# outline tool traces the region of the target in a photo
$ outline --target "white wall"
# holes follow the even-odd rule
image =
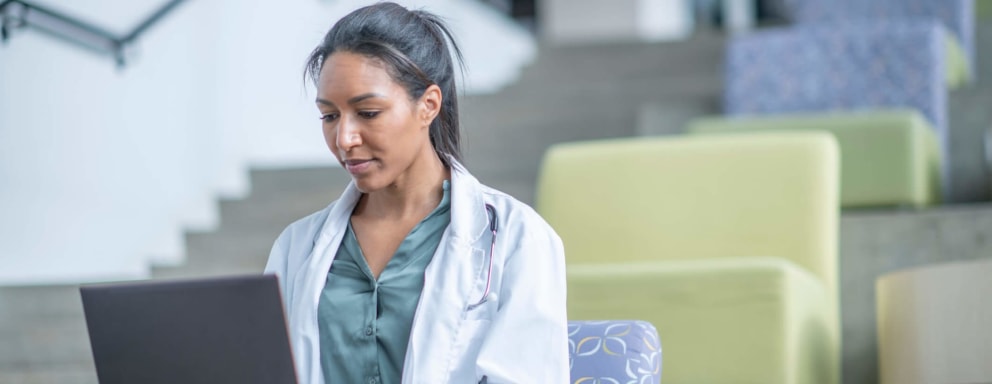
[[[543,39],[552,44],[574,44],[616,42],[652,42],[683,39],[690,35],[693,27],[690,0],[544,0],[539,2],[542,34]]]
[[[249,191],[248,168],[330,165],[333,159],[324,146],[311,93],[302,85],[303,60],[336,19],[367,1],[266,1],[200,0],[185,3],[139,41],[128,67],[118,71],[111,60],[31,31],[21,31],[0,49],[0,285],[99,281],[147,277],[150,265],[183,263],[182,232],[187,229],[209,230],[217,225],[216,197],[244,197]],[[447,16],[468,58],[470,92],[491,92],[512,79],[537,52],[533,40],[525,32],[472,0],[405,1]],[[50,7],[68,10],[122,32],[164,1],[83,0],[65,1],[47,1]]]

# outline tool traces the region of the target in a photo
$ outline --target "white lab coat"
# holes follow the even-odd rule
[[[560,239],[543,219],[528,206],[503,193],[482,185],[459,164],[454,163],[451,172],[451,221],[431,262],[426,269],[424,286],[414,319],[404,365],[402,383],[479,383],[485,376],[488,383],[534,383],[545,384],[568,383],[569,376],[565,270],[563,248]],[[352,211],[361,194],[352,182],[341,197],[326,208],[289,225],[275,242],[265,272],[278,274],[287,312],[291,342],[300,384],[322,384],[317,313],[318,300]],[[482,298],[487,284],[491,239],[486,203],[494,206],[498,219],[498,231],[492,267],[490,292],[484,305],[468,309]]]

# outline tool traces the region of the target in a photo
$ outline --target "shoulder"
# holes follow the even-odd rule
[[[312,249],[317,235],[337,201],[336,200],[323,209],[297,220],[290,224],[283,230],[274,243],[266,267],[266,272],[284,273],[294,269]]]
[[[480,184],[480,190],[484,202],[494,207],[500,215],[500,218],[505,220],[534,221],[546,224],[537,212],[530,206],[520,201],[514,197],[506,193],[486,185]]]
[[[542,281],[542,285],[553,286],[555,291],[564,292],[565,258],[565,250],[561,239],[550,225],[530,206],[505,193],[484,185],[480,190],[483,195],[483,200],[494,207],[499,221],[497,234],[498,244],[494,256],[503,266],[500,273],[500,279],[508,286],[515,286],[519,289],[536,290],[534,281]]]
[[[535,240],[549,240],[554,243],[560,243],[559,237],[550,225],[532,207],[505,193],[494,188],[484,185],[480,185],[480,190],[486,203],[493,206],[500,221],[500,231],[517,238],[527,238]]]
[[[276,242],[297,240],[302,236],[307,236],[315,234],[321,228],[337,201],[337,199],[326,207],[318,211],[297,220],[287,226],[280,235]]]

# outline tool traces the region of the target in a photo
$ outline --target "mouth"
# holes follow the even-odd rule
[[[368,171],[371,166],[373,159],[349,159],[342,162],[347,171],[353,175],[357,175]]]

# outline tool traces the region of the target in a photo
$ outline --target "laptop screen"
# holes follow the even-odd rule
[[[80,288],[98,378],[101,384],[136,383],[195,383],[290,384],[296,381],[283,308],[276,276],[268,275],[175,281],[152,281],[120,284],[85,286]]]

